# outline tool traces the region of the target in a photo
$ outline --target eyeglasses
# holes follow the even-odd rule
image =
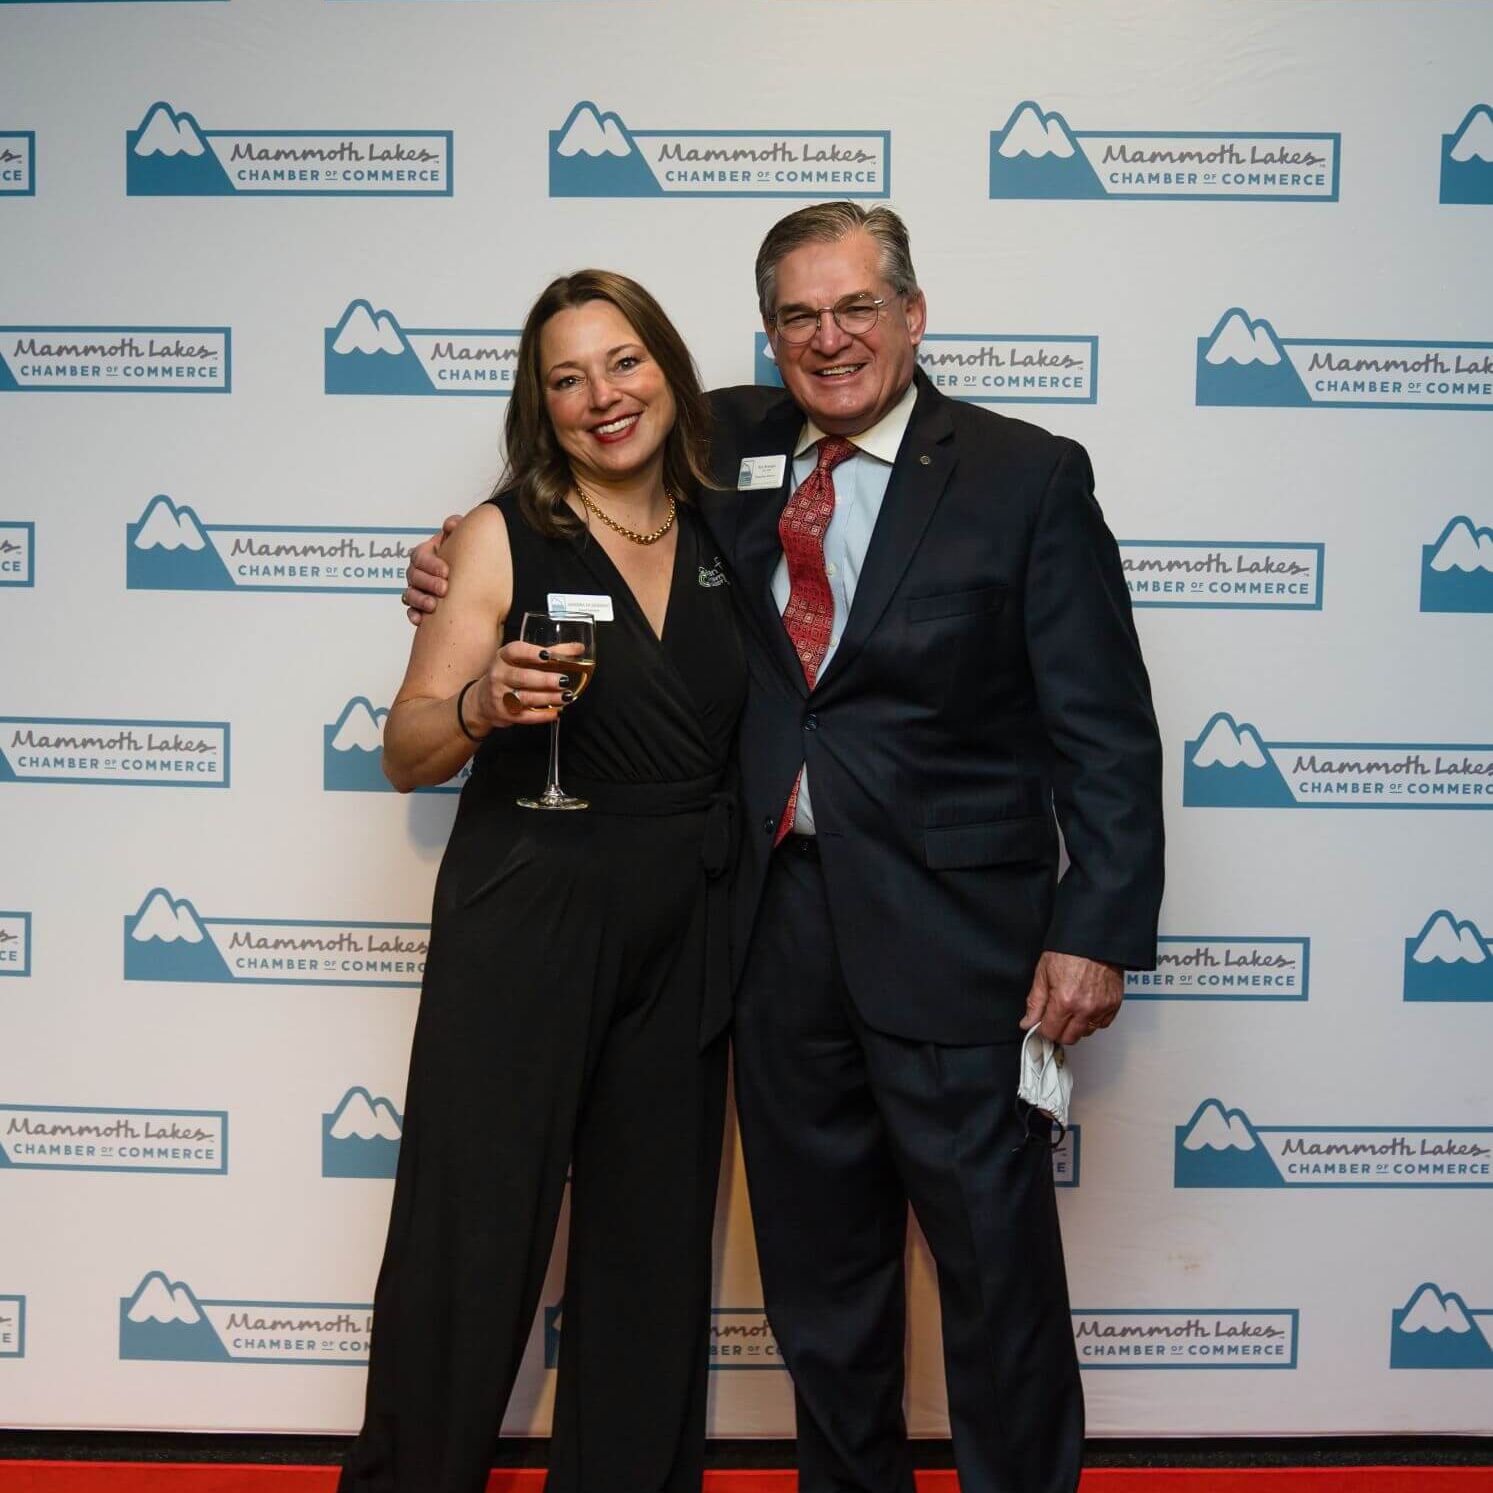
[[[806,344],[817,335],[821,317],[827,313],[842,331],[849,335],[858,335],[869,331],[878,321],[886,297],[872,299],[865,296],[850,296],[832,305],[812,310],[805,308],[794,308],[776,313],[773,325],[781,338],[791,344]]]

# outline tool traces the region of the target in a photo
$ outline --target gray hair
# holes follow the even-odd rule
[[[765,321],[773,317],[777,266],[789,253],[809,243],[836,243],[857,231],[865,231],[879,244],[882,275],[896,294],[903,296],[915,293],[919,287],[911,258],[909,236],[905,223],[893,209],[879,205],[867,211],[854,201],[842,200],[814,204],[794,212],[778,221],[767,233],[756,257],[755,274],[759,305]]]

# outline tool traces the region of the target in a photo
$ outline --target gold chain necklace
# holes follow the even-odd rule
[[[668,511],[665,521],[657,528],[647,533],[639,533],[619,523],[605,512],[574,477],[573,482],[577,493],[588,510],[613,530],[634,543],[645,546],[655,544],[669,532],[676,520],[677,508],[674,496],[666,491]]]

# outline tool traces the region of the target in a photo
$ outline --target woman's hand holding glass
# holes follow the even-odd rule
[[[470,690],[466,703],[469,723],[496,728],[530,724],[548,724],[574,696],[577,676],[555,671],[554,664],[583,654],[583,643],[563,643],[544,648],[518,640],[499,646],[486,672]]]

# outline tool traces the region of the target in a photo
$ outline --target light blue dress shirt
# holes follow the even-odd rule
[[[900,399],[876,424],[860,435],[847,437],[858,450],[833,470],[836,503],[823,542],[827,576],[834,602],[834,617],[829,646],[817,675],[823,677],[838,646],[852,606],[859,577],[897,455],[906,432],[916,398],[916,385],[910,384]],[[792,470],[794,490],[806,480],[818,461],[817,444],[826,434],[811,421],[806,422],[795,446]],[[816,833],[807,770],[803,772],[792,831],[799,834]],[[772,596],[781,615],[792,593],[786,557],[780,557],[772,578]]]

